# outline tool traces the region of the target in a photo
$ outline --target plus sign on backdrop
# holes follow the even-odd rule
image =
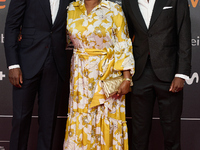
[[[5,76],[6,75],[2,73],[4,72],[0,71],[0,80],[4,80],[3,79]]]

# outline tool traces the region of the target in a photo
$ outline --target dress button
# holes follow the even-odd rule
[[[101,136],[99,135],[97,137],[99,142],[101,140]]]
[[[69,133],[68,133],[70,137],[72,136],[72,132],[70,130]]]
[[[84,122],[87,123],[88,123],[88,120],[86,115],[83,119]]]
[[[89,89],[92,89],[93,85],[91,82],[89,85]]]
[[[87,78],[88,76],[88,72],[86,70],[85,75]]]
[[[96,33],[100,34],[101,32],[101,30],[96,30]]]
[[[88,123],[88,120],[86,119],[83,121],[86,123]]]
[[[91,136],[94,136],[94,131],[92,129]]]

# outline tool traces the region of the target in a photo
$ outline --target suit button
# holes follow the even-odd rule
[[[152,34],[148,34],[149,37],[152,37]]]
[[[50,48],[47,46],[45,46],[45,48]]]

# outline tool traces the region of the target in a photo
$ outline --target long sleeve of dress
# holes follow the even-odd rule
[[[114,30],[114,47],[115,55],[114,53],[115,58],[115,62],[114,67],[115,70],[131,70],[131,74],[133,75],[135,70],[134,69],[134,60],[132,52],[132,43],[130,38],[129,37],[127,22],[125,18],[124,14],[120,6],[116,6],[116,12],[114,12],[113,20],[115,29]]]

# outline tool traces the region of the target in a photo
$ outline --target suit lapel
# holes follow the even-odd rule
[[[39,0],[44,12],[47,17],[48,21],[52,24],[51,12],[50,8],[50,4],[49,0]]]
[[[57,14],[53,25],[53,28],[58,21],[59,20],[59,16],[62,16],[59,14],[61,14],[63,9],[61,8],[65,7],[64,2],[63,4],[64,0],[60,0],[60,2]],[[64,9],[65,11],[67,10],[65,9]]]
[[[154,3],[154,8],[152,13],[151,22],[150,20],[149,30],[150,28],[154,23],[155,22],[162,11],[164,6],[166,5],[167,1],[168,0],[156,0],[155,5]]]
[[[138,4],[138,0],[129,0],[132,10],[132,12],[135,12],[133,13],[138,22],[145,31],[147,31],[147,28],[144,20],[142,15]]]

